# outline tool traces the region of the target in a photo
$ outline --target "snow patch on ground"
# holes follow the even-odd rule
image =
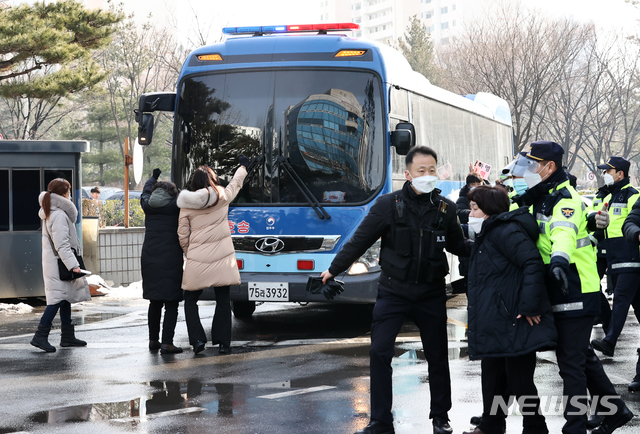
[[[133,282],[127,286],[121,286],[113,288],[109,288],[109,292],[104,296],[107,298],[116,300],[133,299],[142,299],[142,281],[136,281],[138,282]]]
[[[30,313],[33,311],[33,307],[21,302],[17,304],[10,304],[0,303],[0,314],[21,314]]]

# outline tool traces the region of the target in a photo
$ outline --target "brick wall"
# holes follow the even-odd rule
[[[127,285],[133,282],[141,281],[140,260],[141,252],[145,231],[144,227],[125,228],[115,227],[103,228],[99,230],[99,251],[100,273],[101,277],[106,281],[111,280],[115,286]]]

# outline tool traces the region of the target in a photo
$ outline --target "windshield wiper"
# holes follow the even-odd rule
[[[252,175],[256,172],[258,167],[263,163],[265,157],[264,154],[263,154],[258,157],[254,158],[250,165],[247,169],[247,174],[245,178],[243,183],[243,187],[249,182]]]
[[[282,156],[278,156],[276,159],[277,164],[282,167],[292,180],[293,182],[299,189],[309,204],[314,210],[320,219],[330,219],[331,217],[324,208],[317,200],[299,176],[293,167],[286,158]]]

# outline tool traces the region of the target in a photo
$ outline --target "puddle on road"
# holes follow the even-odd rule
[[[126,315],[123,313],[116,313],[112,312],[104,313],[96,313],[84,314],[80,312],[73,312],[72,316],[75,324],[77,325],[90,324]]]
[[[124,401],[71,406],[38,412],[29,415],[22,426],[10,427],[0,427],[0,433],[9,433],[33,429],[42,429],[43,425],[90,422],[109,422],[124,429],[131,429],[148,420],[160,417],[190,416],[204,414],[216,417],[230,418],[240,414],[247,414],[257,411],[256,408],[264,409],[265,397],[275,393],[290,392],[293,396],[309,391],[332,389],[336,387],[317,384],[307,378],[254,385],[223,383],[212,380],[208,381],[193,379],[186,381],[152,381],[145,384],[155,389],[148,394]],[[274,400],[274,406],[280,405]]]
[[[468,358],[467,333],[466,324],[457,321],[447,325],[448,350],[448,360],[454,360]],[[402,338],[397,341],[395,347],[394,360],[398,358],[408,357],[417,360],[426,361],[420,339],[420,335],[414,325],[415,330],[408,333],[403,333],[398,337]],[[323,354],[351,357],[369,357],[370,345],[359,345],[357,346],[336,347],[322,351]],[[406,355],[409,353],[414,354],[415,357]]]
[[[199,407],[194,398],[204,394],[211,394],[210,401],[215,401],[218,415],[228,416],[233,413],[232,405],[234,385],[219,383],[202,383],[198,380],[189,380],[188,382],[166,381],[153,381],[147,384],[156,390],[146,395],[125,401],[71,406],[33,413],[27,419],[24,426],[18,427],[0,427],[0,433],[10,433],[32,428],[45,424],[54,424],[107,421],[134,426],[142,420],[149,419],[159,416],[172,416],[191,413],[199,413],[208,409]]]
[[[289,390],[293,392],[322,385],[316,385],[303,378],[295,380],[253,385],[224,383],[194,379],[186,381],[153,381],[146,384],[156,390],[146,395],[125,401],[72,406],[33,413],[27,419],[24,427],[0,427],[0,433],[11,433],[48,424],[107,421],[131,428],[146,420],[158,417],[207,413],[219,417],[233,417],[239,413],[252,411],[248,406],[266,395]],[[394,378],[394,391],[400,394],[409,393],[422,384],[428,383],[426,360],[421,341],[397,342],[393,362],[394,371],[402,375]],[[449,361],[468,357],[466,327],[449,323],[447,329],[449,343],[448,354]],[[370,345],[358,346],[338,347],[322,351],[324,354],[350,357],[360,357],[368,359]],[[83,324],[105,320],[122,315],[115,313],[96,314],[82,316]],[[353,401],[341,403],[352,409],[352,416],[361,413],[366,415],[366,409],[357,409]],[[364,389],[355,391],[366,395],[369,391]],[[242,403],[243,407],[239,409],[237,403]],[[338,382],[347,379],[339,377]],[[405,338],[414,336],[403,334]],[[417,340],[420,334],[415,334]],[[336,384],[336,378],[331,382]],[[352,376],[348,380],[356,379]]]

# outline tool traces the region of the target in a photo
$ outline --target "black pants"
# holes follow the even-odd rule
[[[503,403],[510,404],[513,397],[524,406],[520,409],[523,414],[523,434],[531,434],[548,433],[545,420],[540,410],[540,400],[538,396],[538,392],[533,380],[536,364],[536,352],[514,357],[486,357],[482,359],[481,365],[482,371],[481,375],[483,400],[483,409],[482,422],[478,428],[486,434],[502,434],[506,425],[506,414],[503,408],[494,401],[502,397]]]
[[[221,344],[229,347],[231,340],[231,327],[230,286],[223,287],[215,287],[216,308],[212,323],[211,336],[212,344]],[[206,335],[200,320],[197,302],[203,291],[202,289],[197,291],[184,291],[184,304],[185,316],[190,344],[195,345],[197,341],[207,342]]]
[[[600,317],[604,332],[609,328],[611,319],[611,308],[608,300],[601,286],[600,287]],[[597,257],[597,268],[600,281],[602,280],[604,276],[607,269],[607,262],[605,257]]]
[[[446,294],[424,300],[411,300],[403,298],[386,288],[381,277],[376,304],[373,310],[373,320],[371,332],[370,371],[371,406],[371,419],[393,424],[392,407],[392,371],[391,362],[395,352],[395,340],[405,320],[410,318],[419,329],[426,359],[428,363],[428,370],[431,399],[431,408],[429,417],[441,417],[448,420],[447,412],[451,409],[451,389],[448,359]]]
[[[632,272],[630,273],[622,273],[612,275],[614,282],[614,295],[612,312],[610,324],[606,332],[606,337],[603,339],[615,346],[627,319],[629,308],[632,304],[635,311],[640,313],[640,273]]]
[[[162,329],[162,344],[173,344],[173,340],[178,316],[178,309],[179,301],[168,301],[150,300],[148,312],[149,341],[159,341],[160,330],[160,326],[163,304],[165,309],[164,319]]]
[[[40,321],[40,324],[46,326],[52,326],[52,323],[59,309],[60,313],[61,324],[68,325],[72,324],[71,313],[71,305],[68,301],[64,300],[56,304],[46,306]]]
[[[604,397],[618,396],[615,389],[604,371],[601,363],[589,342],[593,320],[592,316],[573,318],[560,318],[556,316],[555,321],[558,334],[558,339],[556,352],[559,370],[563,381],[563,395],[568,400],[564,408],[564,415],[566,422],[562,430],[563,434],[585,434],[587,417],[586,411],[588,404],[587,387],[593,396]],[[622,400],[609,398],[608,401],[621,408]]]

